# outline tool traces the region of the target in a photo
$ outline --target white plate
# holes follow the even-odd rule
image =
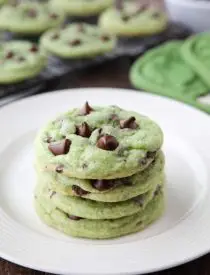
[[[209,186],[210,170],[210,118],[205,114],[183,104],[163,98],[143,93],[116,89],[81,89],[46,94],[29,98],[0,109],[0,229],[0,256],[21,265],[39,270],[62,274],[140,274],[163,269],[177,265],[193,259],[210,251],[210,190]],[[143,232],[114,240],[98,241],[70,238],[46,226],[38,219],[33,208],[32,200],[35,183],[33,168],[33,142],[37,129],[58,113],[77,106],[82,106],[87,99],[92,104],[103,105],[116,104],[124,108],[133,110],[147,115],[156,120],[164,130],[165,136],[164,150],[166,154],[167,192],[167,208],[162,218]]]

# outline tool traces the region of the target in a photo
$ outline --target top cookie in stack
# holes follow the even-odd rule
[[[147,117],[136,113],[123,110],[117,106],[101,107],[92,107],[87,103],[80,109],[74,109],[60,116],[51,122],[39,132],[36,141],[36,167],[38,183],[35,194],[37,213],[46,223],[69,235],[99,239],[116,237],[139,231],[159,217],[162,213],[164,202],[163,190],[164,178],[164,154],[160,151],[163,141],[163,133],[159,126]]]
[[[83,179],[113,179],[130,176],[146,168],[154,159],[156,152],[161,148],[163,141],[163,135],[159,126],[155,123],[146,117],[133,112],[128,112],[114,106],[104,108],[100,107],[90,107],[87,102],[82,109],[75,109],[63,115],[51,122],[40,132],[36,142],[36,148],[37,160],[42,163],[46,170],[51,171],[58,169],[62,169],[62,173],[67,176]]]

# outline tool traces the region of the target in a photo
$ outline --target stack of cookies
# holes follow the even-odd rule
[[[128,112],[116,106],[102,107],[92,107],[86,102],[82,108],[71,110],[49,122],[38,134],[35,143],[37,182],[35,193],[35,205],[37,213],[45,223],[71,236],[95,239],[103,239],[117,237],[140,231],[160,217],[164,208],[164,155],[161,149],[163,141],[163,134],[159,126],[147,117],[134,112]]]

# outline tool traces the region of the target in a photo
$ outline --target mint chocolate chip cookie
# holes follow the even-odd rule
[[[99,24],[103,29],[119,36],[125,36],[129,37],[136,36],[142,36],[154,34],[159,33],[165,30],[168,24],[168,19],[165,12],[159,9],[155,6],[150,3],[141,1],[136,1],[132,0],[128,1],[124,0],[125,1],[116,1],[116,6],[111,8],[107,10],[102,13],[99,19]]]
[[[59,8],[64,10],[68,15],[73,16],[89,16],[96,15],[100,13],[104,10],[109,7],[113,4],[114,0],[93,0],[89,1],[85,0],[51,0],[50,3],[54,8]]]
[[[44,32],[49,29],[57,26],[63,23],[64,19],[64,13],[58,9],[55,9],[45,3],[31,2],[28,1],[24,2],[20,2],[16,1],[13,3],[7,4],[3,6],[0,10],[0,29],[8,31],[17,34],[31,36],[38,35]]]
[[[43,53],[38,46],[30,42],[24,41],[13,41],[9,42],[1,43],[0,48],[0,84],[10,84],[20,82],[34,77],[40,74],[41,71],[45,68],[46,62],[46,58]]]
[[[74,109],[60,116],[51,122],[40,131],[36,139],[36,161],[39,167],[47,171],[53,171],[71,177],[83,179],[113,179],[127,177],[145,169],[153,161],[163,142],[163,133],[159,126],[153,121],[147,117],[134,112],[126,111],[116,106],[104,107],[91,106],[87,103],[80,109]]]
[[[84,58],[89,58],[106,53],[111,51],[115,48],[116,42],[115,37],[102,30],[98,27],[93,25],[82,23],[73,23],[63,27],[51,30],[45,33],[41,38],[41,45],[46,52],[53,55],[63,58],[69,58],[73,59]]]

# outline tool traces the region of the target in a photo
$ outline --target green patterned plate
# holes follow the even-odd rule
[[[137,59],[131,68],[130,73],[130,81],[135,88],[145,90],[149,92],[155,93],[175,99],[191,105],[204,111],[210,113],[210,105],[201,102],[198,98],[208,95],[210,86],[210,78],[209,81],[209,89],[206,83],[200,78],[198,74],[190,64],[185,62],[182,56],[185,46],[181,41],[171,41],[148,52],[143,56]],[[207,70],[205,68],[205,74],[207,74]]]

